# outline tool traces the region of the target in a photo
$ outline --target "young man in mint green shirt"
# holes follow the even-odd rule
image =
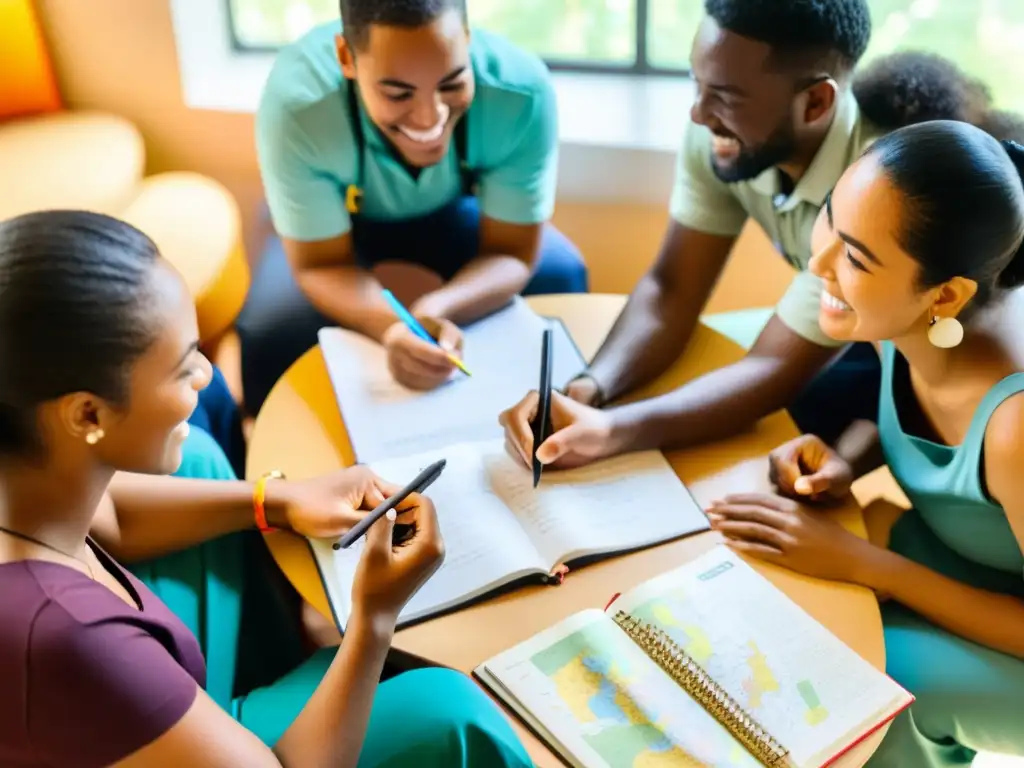
[[[374,268],[389,262],[413,263],[441,278],[409,307],[445,346],[461,347],[459,327],[499,308],[517,294],[587,291],[587,273],[578,251],[547,223],[554,206],[558,152],[557,108],[549,73],[542,61],[493,33],[467,28],[465,0],[343,0],[342,21],[318,27],[280,53],[267,82],[256,119],[257,152],[270,215],[281,244],[267,250],[239,322],[246,406],[255,413],[274,383],[297,357],[316,343],[316,332],[325,325],[341,325],[384,343],[393,375],[409,387],[429,389],[445,381],[453,370],[447,354],[410,333],[384,302]]]

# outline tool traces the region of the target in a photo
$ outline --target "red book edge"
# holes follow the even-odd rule
[[[915,702],[916,697],[904,690],[908,698],[906,702],[890,715],[884,718],[824,763],[820,768],[825,768],[832,765],[842,757],[869,738],[884,726],[890,723],[898,716],[911,706]]]

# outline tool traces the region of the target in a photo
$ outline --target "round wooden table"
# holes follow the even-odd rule
[[[457,612],[401,630],[395,635],[394,648],[430,664],[449,667],[469,674],[479,663],[584,608],[603,607],[613,595],[692,559],[720,541],[719,535],[709,532],[596,564],[572,573],[560,587],[528,587]],[[252,479],[271,469],[280,469],[290,478],[311,477],[353,464],[354,459],[321,352],[315,347],[294,364],[273,389],[256,420],[249,451],[247,474]],[[667,454],[673,468],[701,504],[737,490],[768,490],[766,453],[797,434],[787,414],[781,412],[766,418],[745,434],[719,443]],[[880,614],[875,596],[867,589],[809,578],[753,560],[753,565],[815,618],[876,667],[884,670],[884,648]],[[588,360],[595,352],[624,305],[625,296],[588,294],[531,297],[528,304],[541,315],[561,318]],[[682,358],[663,376],[635,397],[667,391],[686,381],[740,359],[743,352],[735,343],[700,325]],[[265,536],[274,558],[300,594],[328,617],[331,613],[306,541],[284,531]],[[518,731],[539,766],[561,764],[546,747],[516,722]],[[838,765],[861,766],[881,740],[883,730],[848,754]],[[842,524],[862,536],[866,535],[860,508],[853,504],[835,512]]]

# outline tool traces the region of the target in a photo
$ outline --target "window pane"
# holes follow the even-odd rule
[[[989,86],[997,105],[1001,108],[1024,112],[1024,91],[1020,86],[1024,79],[1024,4],[1019,0],[870,0],[873,17],[873,38],[865,59],[903,49],[923,49],[937,53],[955,62],[968,73],[979,78]]]
[[[635,59],[635,26],[636,0],[468,0],[471,23],[498,33],[551,61],[571,60],[614,65],[630,65]],[[236,39],[244,47],[277,47],[292,41],[316,24],[339,18],[339,0],[229,0]]]
[[[872,41],[863,62],[897,50],[916,49],[935,52],[955,62],[968,73],[981,79],[990,87],[998,107],[1024,112],[1024,55],[1024,3],[1019,0],[869,0],[873,22]],[[703,0],[649,0],[648,31],[648,55],[652,65],[665,68],[687,68],[691,42],[703,11]]]
[[[636,57],[635,33],[636,0],[469,0],[469,11],[472,24],[502,34],[523,47],[536,53],[551,61],[582,61],[593,64],[631,65]]]
[[[242,47],[263,48],[267,47],[276,48],[291,42],[316,25],[339,17],[339,0],[228,0],[235,38]]]
[[[698,25],[703,15],[704,0],[649,0],[647,41],[648,59],[652,66],[659,68],[684,70],[688,68],[691,44]]]

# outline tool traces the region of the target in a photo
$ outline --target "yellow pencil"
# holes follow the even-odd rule
[[[382,294],[393,310],[412,332],[426,341],[441,347],[440,343],[430,335],[408,310],[403,306],[389,290],[383,289]],[[461,360],[446,350],[446,355],[450,361],[468,376],[472,375]]]
[[[447,358],[455,365],[464,373],[468,376],[472,375],[463,362],[453,355],[449,353]]]

